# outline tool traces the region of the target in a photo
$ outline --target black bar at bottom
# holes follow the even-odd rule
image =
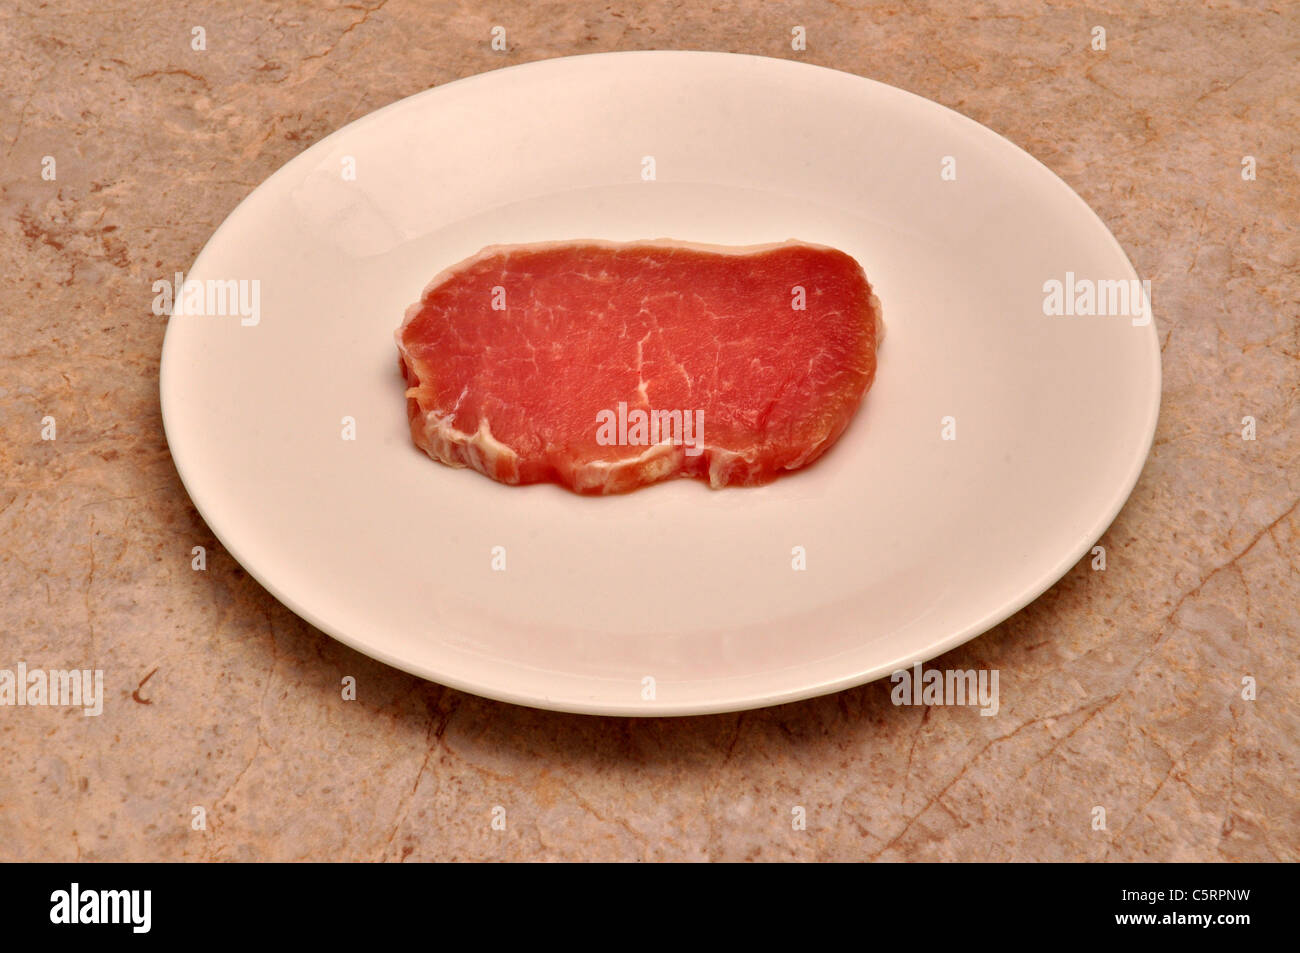
[[[771,930],[796,931],[811,939],[861,932],[864,942],[894,937],[909,942],[923,938],[1119,938],[1128,933],[1148,940],[1236,942],[1259,929],[1286,925],[1281,910],[1295,872],[1289,865],[764,865],[624,866],[544,865],[8,864],[0,908],[6,943],[26,935],[47,940],[143,942],[154,940],[341,942],[351,938],[381,943],[394,930],[414,929],[432,944],[462,933],[497,941],[506,932],[549,943],[670,942],[672,937],[714,935],[731,943],[750,935],[775,943]]]

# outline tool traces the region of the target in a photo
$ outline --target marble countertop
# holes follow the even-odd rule
[[[1300,5],[1224,2],[1211,5],[979,3],[966,10],[898,3],[498,4],[490,15],[462,2],[293,3],[199,10],[173,1],[110,10],[86,1],[19,4],[0,13],[0,368],[0,539],[0,665],[104,670],[103,716],[58,707],[0,706],[0,860],[504,859],[743,860],[1300,860],[1297,631],[1300,627],[1300,198],[1295,131],[1300,128]],[[151,314],[151,281],[188,267],[210,234],[256,184],[317,139],[365,113],[428,87],[505,65],[576,53],[653,48],[726,50],[794,58],[871,77],[948,105],[1012,139],[1063,177],[1106,221],[1152,289],[1163,354],[1164,397],[1155,446],[1131,500],[1104,537],[1106,571],[1083,561],[1030,607],[934,664],[1000,669],[1003,707],[995,719],[970,708],[892,706],[888,680],[802,703],[738,714],[663,721],[552,714],[484,700],[408,676],[351,651],[295,617],[224,554],[183,490],[162,437],[157,380],[165,320]],[[343,675],[366,686],[357,702],[339,701]],[[492,26],[505,25],[509,50],[490,49]],[[191,548],[207,547],[207,572],[191,571]],[[807,50],[790,49],[793,26],[806,27]],[[792,807],[806,808],[806,830],[791,825]]]

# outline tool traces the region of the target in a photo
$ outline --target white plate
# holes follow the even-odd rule
[[[857,76],[782,60],[714,53],[638,51],[557,59],[494,71],[413,96],[348,125],[289,162],[233,211],[202,251],[188,278],[260,281],[260,318],[172,315],[162,355],[161,396],[167,438],[184,485],[220,542],[273,594],[313,625],[365,653],[416,674],[489,697],[558,710],[635,715],[704,713],[766,705],[846,688],[938,654],[992,627],[1044,591],[1086,553],[1123,505],[1141,470],[1156,424],[1161,379],[1155,326],[1120,317],[1045,317],[1045,281],[1136,279],[1120,246],[1086,204],[1044,166],[984,127],[932,102]],[[860,260],[882,299],[887,329],[876,383],[842,440],[819,464],[762,488],[715,491],[683,479],[614,498],[582,498],[550,485],[513,488],[429,461],[410,442],[392,332],[433,274],[489,244],[576,238],[660,238],[738,245],[797,238],[840,247]],[[956,418],[956,440],[940,439],[943,417]],[[342,440],[344,416],[356,419],[356,440]],[[955,158],[956,180],[941,178],[944,156]],[[806,550],[806,571],[791,568],[795,546]],[[505,547],[505,572],[490,565],[495,546]],[[643,181],[644,157],[654,156],[656,180]]]

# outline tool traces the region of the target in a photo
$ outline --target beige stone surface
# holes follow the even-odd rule
[[[66,708],[0,707],[0,859],[485,859],[1300,860],[1297,762],[1300,601],[1300,302],[1296,133],[1300,126],[1300,5],[1262,2],[1049,4],[713,3],[423,3],[121,4],[20,2],[0,9],[0,539],[0,667],[103,668],[108,699],[98,719]],[[1021,145],[1061,175],[1107,222],[1152,287],[1164,358],[1164,406],[1153,452],[1130,502],[1103,539],[1109,566],[1096,573],[1086,560],[1026,610],[935,664],[1000,669],[1002,711],[990,719],[969,708],[893,707],[887,682],[765,711],[677,720],[607,719],[539,712],[479,699],[402,674],[346,649],[285,610],[220,549],[182,489],[162,436],[156,378],[166,319],[151,314],[151,281],[185,268],[239,200],[284,162],[338,126],[404,96],[477,72],[562,54],[650,48],[716,49],[796,58],[872,77],[952,106]],[[338,684],[349,673],[360,681],[358,701],[340,701]],[[506,26],[510,52],[489,50],[491,25]],[[209,547],[208,571],[190,570],[192,546]],[[794,24],[808,28],[807,52],[789,49]],[[1091,27],[1106,27],[1107,51],[1089,49]],[[807,808],[807,831],[791,830],[793,806]],[[490,829],[493,806],[507,808],[507,830]],[[191,50],[191,27],[206,29],[207,50]],[[45,415],[57,418],[57,440],[40,439]],[[191,830],[192,807],[206,808],[207,830]],[[1257,158],[1257,180],[1242,180],[1244,155]],[[1258,699],[1242,699],[1242,677],[1257,679]],[[1093,806],[1106,807],[1107,830],[1092,829]],[[1257,419],[1257,440],[1240,437],[1245,415]],[[40,176],[45,155],[57,159],[56,181]]]

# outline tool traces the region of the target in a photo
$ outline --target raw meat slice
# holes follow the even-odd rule
[[[491,246],[434,277],[396,332],[413,441],[430,457],[454,467],[470,467],[507,485],[552,481],[582,493],[617,493],[676,476],[700,477],[712,486],[757,485],[813,462],[835,442],[851,419],[875,375],[881,306],[857,261],[837,249],[794,241],[760,246],[726,247],[659,240],[627,243],[583,241]]]

